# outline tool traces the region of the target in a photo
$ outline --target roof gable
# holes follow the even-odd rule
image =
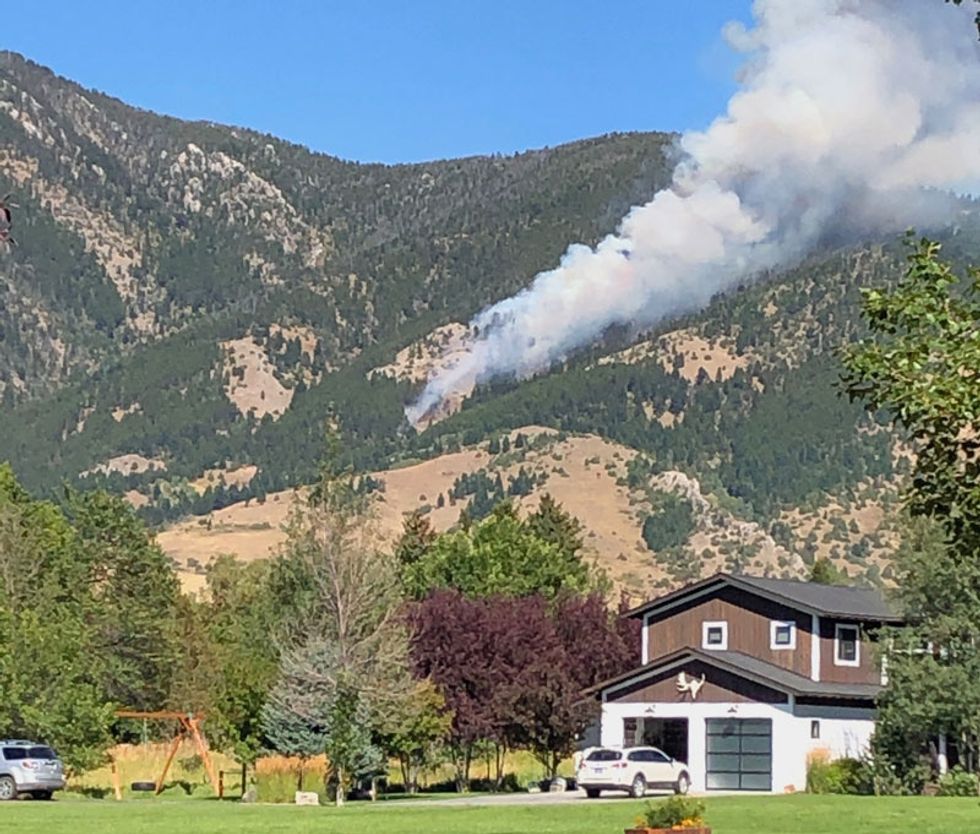
[[[881,686],[872,684],[825,682],[815,681],[791,671],[743,653],[731,651],[713,651],[707,652],[692,648],[680,650],[602,682],[586,690],[583,694],[595,696],[627,686],[646,677],[652,677],[681,666],[687,661],[694,659],[703,663],[755,683],[789,695],[852,700],[873,700],[881,690]]]
[[[638,607],[627,613],[627,617],[640,617],[652,612],[668,610],[696,597],[705,595],[721,587],[731,587],[796,609],[806,613],[851,620],[897,623],[903,619],[877,589],[827,585],[811,582],[765,578],[719,573],[709,578],[684,587]]]

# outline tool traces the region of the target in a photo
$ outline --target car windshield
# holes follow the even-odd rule
[[[618,751],[604,749],[593,751],[587,758],[588,761],[597,761],[601,762],[606,761],[619,761],[621,758],[621,753]]]
[[[28,759],[53,759],[57,757],[54,752],[50,747],[44,746],[35,746],[31,747],[7,747],[3,748],[3,756],[8,761],[12,761]]]

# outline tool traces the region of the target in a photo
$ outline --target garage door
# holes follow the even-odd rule
[[[772,722],[768,719],[708,719],[706,745],[706,786],[708,790],[770,791],[772,784]]]

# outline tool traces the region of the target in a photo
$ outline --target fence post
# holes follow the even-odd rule
[[[115,759],[111,758],[111,774],[115,798],[118,801],[122,801],[122,793],[119,774]]]

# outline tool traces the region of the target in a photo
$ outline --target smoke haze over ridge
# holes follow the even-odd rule
[[[753,28],[729,25],[727,40],[746,57],[739,88],[723,114],[704,131],[686,133],[678,143],[681,157],[670,187],[628,213],[617,230],[594,248],[573,243],[555,269],[538,274],[526,289],[482,311],[470,323],[480,334],[460,360],[432,375],[419,399],[405,411],[414,424],[446,398],[467,390],[472,384],[504,373],[528,377],[594,340],[611,324],[651,325],[662,318],[703,307],[713,295],[753,273],[797,260],[823,240],[902,231],[911,226],[927,228],[948,219],[954,203],[950,191],[975,192],[980,184],[980,51],[970,10],[914,0],[756,0]]]

